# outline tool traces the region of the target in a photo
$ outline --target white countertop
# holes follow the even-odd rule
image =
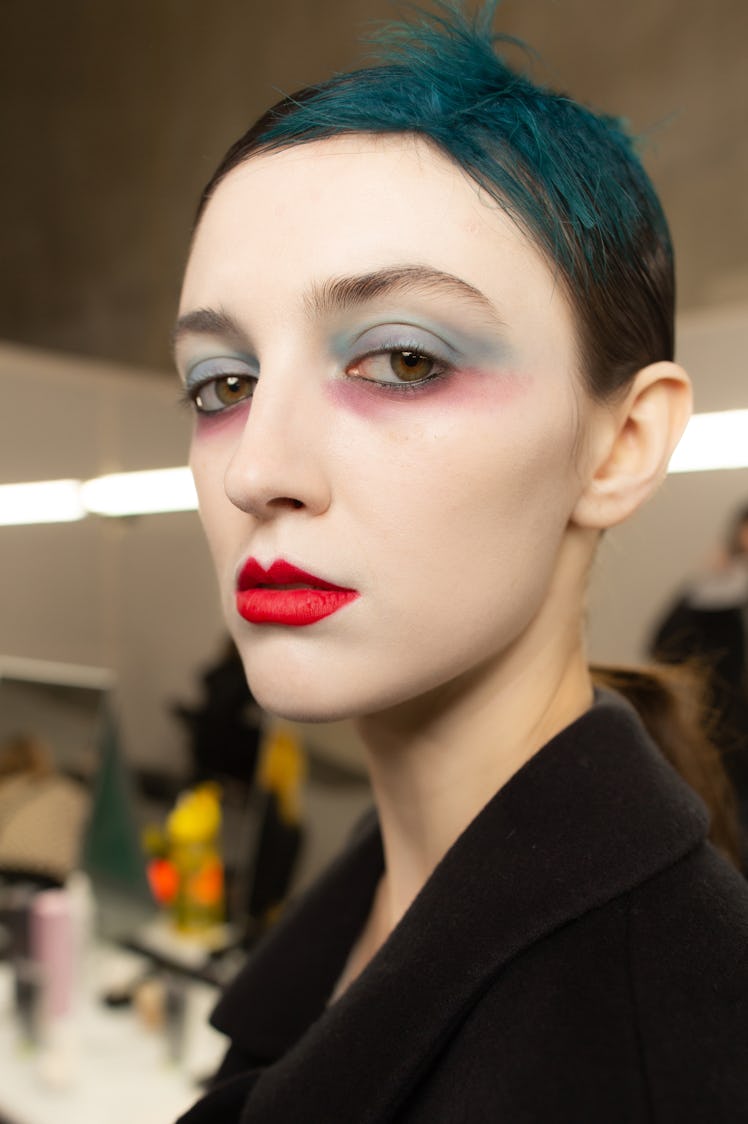
[[[97,999],[103,989],[135,978],[146,962],[136,955],[106,946],[95,949],[89,980],[90,1000],[80,1004],[78,1015],[66,1029],[66,1061],[57,1080],[54,1071],[45,1077],[45,1063],[41,1055],[22,1042],[13,1010],[12,977],[9,965],[0,964],[0,1113],[16,1124],[146,1124],[171,1124],[200,1094],[198,1082],[214,1071],[228,1043],[206,1021],[218,995],[214,987],[190,981],[187,988],[187,1013],[184,1056],[178,1064],[170,1060],[166,1035],[146,1027],[133,1008],[109,1009]]]

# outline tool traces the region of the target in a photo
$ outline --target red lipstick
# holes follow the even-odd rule
[[[358,591],[338,586],[299,569],[284,560],[276,560],[266,571],[255,558],[249,558],[243,567],[237,580],[236,599],[237,612],[252,624],[278,624],[297,627],[310,625],[334,613],[359,596]]]

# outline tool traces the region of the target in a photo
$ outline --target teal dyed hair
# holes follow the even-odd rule
[[[232,146],[204,191],[198,216],[223,177],[254,154],[351,133],[418,135],[428,140],[490,194],[549,260],[566,290],[576,314],[582,367],[592,394],[602,399],[624,386],[638,369],[656,360],[672,358],[674,289],[672,252],[667,225],[656,194],[636,154],[631,138],[617,119],[595,113],[566,96],[541,87],[508,66],[495,47],[516,42],[491,32],[496,2],[488,2],[472,17],[447,3],[435,15],[419,13],[412,23],[393,23],[377,36],[379,64],[337,76],[281,100]]]

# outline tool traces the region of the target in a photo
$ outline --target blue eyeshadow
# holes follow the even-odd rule
[[[452,364],[486,364],[505,363],[510,355],[508,343],[488,334],[470,333],[419,314],[416,321],[412,313],[389,313],[385,316],[368,317],[343,330],[335,332],[331,341],[331,351],[339,361],[348,361],[365,351],[400,347],[423,350]]]
[[[219,355],[211,355],[191,363],[185,374],[185,387],[189,389],[199,386],[210,379],[233,374],[257,377],[259,373],[259,364],[256,360],[243,355],[227,353],[223,353]]]

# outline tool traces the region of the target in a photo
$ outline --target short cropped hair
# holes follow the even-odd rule
[[[491,0],[471,16],[450,3],[442,3],[435,14],[420,13],[410,22],[389,23],[377,36],[378,64],[341,74],[285,97],[266,112],[229,150],[203,192],[197,221],[218,184],[234,168],[254,155],[348,134],[404,134],[425,138],[484,189],[545,256],[565,290],[575,313],[582,373],[591,394],[602,401],[622,390],[638,370],[655,361],[672,359],[674,347],[674,262],[668,227],[656,193],[636,153],[634,141],[620,120],[592,111],[567,96],[541,86],[509,66],[496,48],[517,42],[492,31],[496,0]]]

